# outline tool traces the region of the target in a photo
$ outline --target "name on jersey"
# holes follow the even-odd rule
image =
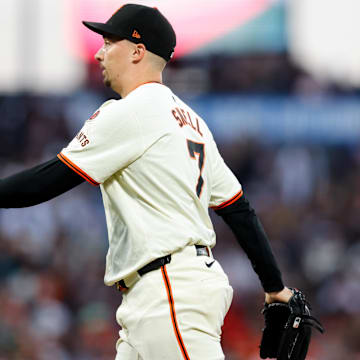
[[[88,144],[90,143],[90,142],[86,135],[81,131],[76,135],[76,138],[80,143],[82,147],[84,147]]]
[[[183,109],[177,107],[173,109],[172,110],[172,114],[178,123],[179,126],[182,127],[188,125],[202,136],[204,136],[203,135],[200,129],[199,122],[198,118],[195,119],[196,124],[194,126],[194,124],[191,117],[189,112],[187,112]]]

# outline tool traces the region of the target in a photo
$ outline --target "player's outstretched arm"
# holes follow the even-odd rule
[[[51,199],[63,193],[84,182],[83,178],[71,170],[56,157],[40,165],[0,180],[0,208],[17,208],[33,206]]]

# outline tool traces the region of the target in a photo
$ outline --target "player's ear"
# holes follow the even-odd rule
[[[133,61],[136,63],[140,61],[144,58],[146,50],[146,48],[144,44],[140,43],[138,44],[134,44],[132,55]]]

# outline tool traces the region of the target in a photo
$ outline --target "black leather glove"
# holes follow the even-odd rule
[[[302,292],[296,289],[291,289],[293,294],[288,303],[275,302],[270,304],[265,304],[262,311],[265,322],[260,347],[260,356],[262,359],[271,358],[275,358],[279,360],[305,360],[311,339],[312,331],[314,327],[322,333],[325,331],[319,321],[310,314],[310,306]]]

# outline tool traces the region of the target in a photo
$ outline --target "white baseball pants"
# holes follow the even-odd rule
[[[144,275],[128,290],[123,293],[123,301],[117,311],[116,318],[122,329],[116,346],[117,350],[116,360],[220,360],[225,358],[220,344],[221,330],[224,318],[232,301],[233,291],[223,270],[217,261],[210,265],[215,260],[211,257],[205,256],[197,256],[195,246],[189,246],[179,252],[172,254],[171,263]]]

